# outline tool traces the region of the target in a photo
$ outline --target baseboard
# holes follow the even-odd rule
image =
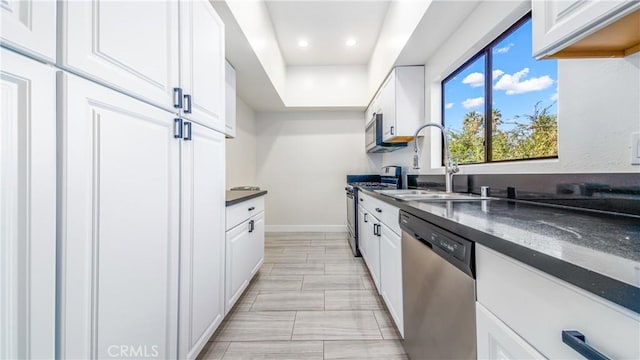
[[[323,232],[338,233],[342,232],[346,233],[348,230],[346,225],[265,225],[265,232],[269,233],[272,232]]]

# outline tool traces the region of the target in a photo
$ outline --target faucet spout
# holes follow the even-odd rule
[[[442,125],[435,123],[428,123],[421,126],[415,131],[414,138],[414,146],[413,169],[420,169],[420,149],[417,141],[420,131],[427,127],[435,127],[439,129],[442,135],[444,146],[445,157],[444,161],[445,171],[445,186],[447,194],[452,192],[453,175],[459,171],[457,164],[451,162],[448,140],[445,129]]]

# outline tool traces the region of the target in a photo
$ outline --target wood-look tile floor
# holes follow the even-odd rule
[[[259,272],[199,356],[200,360],[230,359],[408,359],[400,342],[400,337],[381,298],[377,293],[362,258],[354,258],[346,240],[346,234],[324,233],[268,233],[265,240],[265,261]]]

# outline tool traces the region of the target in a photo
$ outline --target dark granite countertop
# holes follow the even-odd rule
[[[634,311],[640,314],[640,217],[591,211],[502,199],[475,201],[448,201],[432,202],[402,201],[362,188],[363,192],[400,208],[433,224],[509,256]]]
[[[261,196],[266,195],[268,191],[264,190],[234,190],[232,191],[226,191],[226,206],[230,206],[236,204]]]

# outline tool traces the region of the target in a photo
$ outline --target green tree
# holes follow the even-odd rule
[[[515,116],[514,121],[509,123],[512,127],[506,128],[501,111],[493,108],[492,115],[492,159],[498,161],[557,156],[557,115],[549,113],[552,105],[543,108],[540,101],[534,105],[533,113]],[[484,119],[481,113],[474,111],[465,114],[461,131],[449,129],[451,156],[461,163],[474,163],[484,161]]]

